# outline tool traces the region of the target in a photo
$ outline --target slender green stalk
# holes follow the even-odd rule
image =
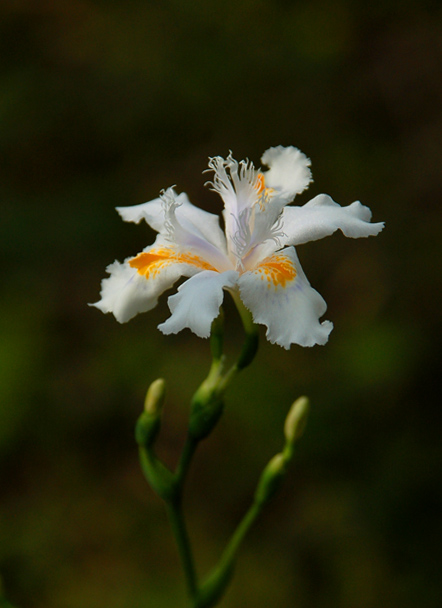
[[[263,506],[254,501],[239,524],[227,545],[223,553],[217,566],[216,570],[224,571],[233,566],[233,561],[241,543],[261,512]]]
[[[175,478],[177,484],[180,489],[182,488],[186,478],[192,459],[198,445],[198,441],[196,441],[193,437],[189,435],[186,440],[180,460],[176,471]]]
[[[185,576],[189,596],[193,601],[197,597],[198,589],[197,579],[193,556],[187,529],[185,522],[180,498],[174,501],[166,501],[167,510],[172,530],[178,549]]]
[[[239,293],[235,291],[230,291],[243,324],[246,336],[242,350],[237,362],[231,371],[235,373],[247,367],[253,360],[258,350],[259,338],[258,328],[256,324],[254,324],[252,314],[244,305],[239,296]]]
[[[217,565],[204,583],[200,586],[198,595],[193,608],[211,608],[217,605],[223,596],[227,588],[233,574],[235,557],[242,541],[260,513],[262,509],[263,505],[255,501],[246,513],[235,531],[221,557]]]

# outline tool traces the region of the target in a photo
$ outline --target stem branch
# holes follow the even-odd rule
[[[149,433],[139,434],[141,464],[146,477],[154,489],[165,502],[170,523],[177,546],[185,577],[188,594],[194,608],[208,608],[217,604],[229,582],[233,567],[233,561],[239,545],[263,507],[255,501],[240,523],[222,555],[218,565],[204,585],[199,586],[190,542],[182,507],[182,503],[184,486],[193,456],[200,441],[212,431],[223,411],[223,395],[228,385],[238,372],[251,363],[257,351],[258,343],[258,333],[250,312],[243,305],[237,293],[232,293],[246,333],[244,345],[237,361],[227,372],[223,373],[223,314],[221,308],[219,317],[212,324],[211,340],[212,364],[207,377],[202,383],[193,397],[187,438],[175,473],[171,473],[158,459],[153,451],[153,443],[160,426],[148,428]]]
[[[217,568],[224,570],[229,568],[233,565],[233,561],[239,547],[247,533],[252,526],[262,510],[262,506],[254,502],[246,513],[236,529],[222,555]]]
[[[195,567],[188,534],[184,519],[180,498],[175,500],[166,502],[167,510],[173,534],[175,538],[184,572],[189,596],[193,600],[196,598],[198,589]]]

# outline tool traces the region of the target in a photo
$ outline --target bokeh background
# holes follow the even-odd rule
[[[328,302],[327,318],[336,325],[327,346],[286,351],[262,341],[258,358],[229,391],[226,414],[213,436],[202,446],[191,477],[186,505],[200,573],[208,572],[250,500],[260,470],[281,446],[283,420],[291,402],[302,393],[312,397],[312,414],[294,466],[281,491],[241,549],[236,576],[223,605],[227,607],[366,608],[435,608],[441,606],[442,473],[440,392],[441,284],[442,17],[440,3],[421,0],[315,0],[307,2],[283,0],[57,0],[2,0],[0,21],[1,89],[0,101],[2,294],[0,309],[0,570],[6,595],[17,608],[160,608],[185,606],[182,575],[163,507],[144,482],[138,466],[132,431],[150,381],[165,376],[169,388],[159,451],[169,464],[175,464],[185,436],[189,398],[208,369],[209,344],[186,332],[166,338],[155,327],[169,315],[165,296],[156,310],[124,325],[86,305],[97,300],[106,264],[138,252],[155,238],[148,226],[124,224],[113,208],[154,199],[162,188],[175,184],[202,207],[218,214],[221,200],[204,185],[207,156],[228,154],[258,162],[263,151],[273,145],[296,145],[311,158],[315,183],[298,198],[301,204],[323,191],[343,205],[360,198],[387,227],[380,237],[353,241],[339,234],[297,250],[309,279]],[[227,301],[227,351],[232,358],[240,347],[241,330],[234,311]]]

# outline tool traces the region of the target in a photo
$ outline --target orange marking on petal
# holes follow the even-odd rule
[[[270,197],[274,190],[271,188],[266,187],[265,182],[265,178],[263,173],[258,173],[254,187],[258,193],[259,197],[258,201],[260,206],[261,210],[263,210]]]
[[[292,261],[286,256],[276,254],[265,259],[255,268],[254,273],[259,275],[262,280],[266,279],[268,282],[268,289],[273,285],[276,289],[278,286],[285,287],[287,282],[290,282],[294,280],[297,274],[296,270]]]
[[[255,186],[254,186],[258,193],[259,194],[261,194],[265,189],[265,179],[263,174],[262,173],[258,173],[256,181]]]
[[[161,247],[139,254],[128,262],[132,268],[136,268],[139,274],[144,275],[147,279],[151,277],[154,278],[163,270],[168,266],[175,263],[181,263],[190,264],[202,270],[216,270],[213,266],[200,257],[189,253],[181,253],[177,252],[173,249],[165,247]]]

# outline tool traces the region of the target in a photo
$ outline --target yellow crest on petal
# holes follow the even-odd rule
[[[265,204],[269,199],[271,195],[274,191],[273,188],[266,187],[265,182],[265,178],[263,173],[259,172],[256,179],[254,186],[259,196],[258,200],[261,210],[264,210]]]
[[[200,257],[189,253],[181,253],[176,251],[172,248],[162,247],[154,248],[147,252],[140,253],[134,258],[129,261],[129,265],[133,268],[136,268],[139,274],[145,276],[145,279],[154,278],[163,270],[168,266],[172,264],[180,264],[180,263],[193,265],[201,270],[209,270],[216,271],[215,268]]]
[[[262,281],[267,281],[269,290],[272,286],[276,290],[279,286],[285,288],[287,284],[295,279],[297,275],[296,269],[292,261],[286,256],[282,254],[275,254],[264,259],[261,263],[257,265],[253,271],[254,274],[260,277]]]

